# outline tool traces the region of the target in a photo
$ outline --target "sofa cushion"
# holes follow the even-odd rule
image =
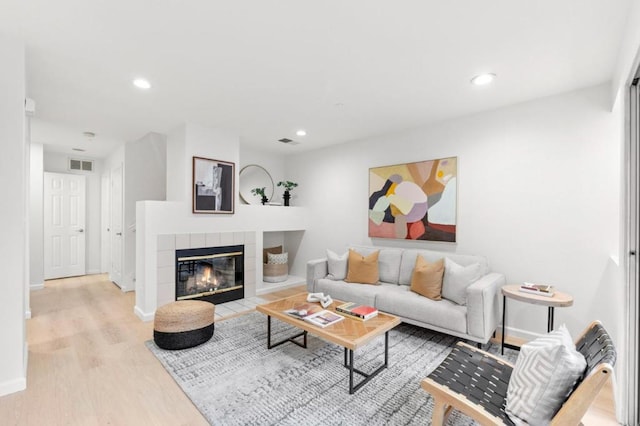
[[[434,300],[441,300],[441,294],[444,269],[444,259],[441,259],[433,263],[427,262],[422,256],[418,255],[416,261],[411,283],[411,291]]]
[[[322,292],[326,295],[330,295],[332,299],[347,302],[353,302],[364,305],[375,306],[376,295],[380,290],[381,286],[377,285],[370,285],[366,284],[358,285],[349,284],[343,281],[336,281],[326,278],[317,279],[314,289],[315,292]]]
[[[400,269],[399,284],[404,285],[410,285],[413,271],[415,264],[417,255],[420,254],[423,258],[429,262],[434,262],[444,257],[449,258],[459,265],[466,266],[476,263],[480,264],[481,275],[486,275],[489,271],[488,263],[485,257],[473,255],[464,255],[453,253],[443,252],[428,250],[405,249],[402,254]]]
[[[521,420],[530,424],[548,424],[551,419],[560,408],[582,375],[586,367],[586,362],[584,356],[576,350],[566,327],[564,325],[554,331],[523,345],[513,370],[507,391],[506,412],[514,421]]]
[[[467,333],[466,307],[454,303],[445,299],[439,301],[435,301],[420,295],[411,291],[408,286],[401,286],[382,284],[376,294],[375,305],[378,310],[385,312],[389,312],[408,319],[421,322],[445,329],[463,333]]]
[[[339,255],[328,249],[326,251],[327,255],[328,267],[328,274],[327,278],[335,280],[344,280],[347,274],[348,258],[348,252],[346,252],[342,255]]]
[[[462,266],[447,258],[445,260],[445,267],[442,290],[442,297],[462,305],[466,305],[467,299],[467,289],[470,285],[481,277],[481,265],[476,263],[466,266]]]
[[[365,256],[351,249],[350,248],[347,269],[347,276],[345,281],[351,283],[374,284],[379,281],[378,264],[378,251]]]
[[[398,284],[401,259],[403,251],[402,249],[388,248],[384,248],[353,245],[352,248],[359,253],[365,256],[379,250],[378,262],[379,280],[386,283]]]

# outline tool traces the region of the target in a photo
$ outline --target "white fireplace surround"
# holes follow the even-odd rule
[[[158,235],[157,250],[157,307],[175,301],[175,280],[176,276],[175,265],[175,256],[176,250],[205,248],[206,247],[220,247],[236,245],[244,245],[244,287],[245,297],[256,296],[256,274],[255,263],[256,251],[256,233],[252,231],[246,232],[231,232],[200,234],[170,234]]]
[[[307,227],[306,207],[294,207],[251,205],[237,205],[234,215],[193,215],[190,211],[190,205],[183,202],[157,201],[139,201],[136,208],[136,305],[134,310],[137,316],[144,321],[153,320],[156,308],[175,300],[175,249],[182,249],[225,246],[242,244],[245,246],[244,263],[245,297],[251,297],[264,292],[262,277],[262,258],[263,242],[264,232],[273,232],[304,231]]]

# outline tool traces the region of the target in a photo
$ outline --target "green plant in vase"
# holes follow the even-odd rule
[[[266,187],[262,187],[260,188],[255,188],[251,189],[251,193],[256,196],[260,196],[262,205],[264,205],[267,201],[268,203],[268,199],[265,193]]]
[[[297,183],[290,181],[279,181],[276,186],[282,186],[285,190],[283,196],[284,204],[285,206],[289,206],[289,201],[291,196],[290,191],[297,187],[298,185]]]

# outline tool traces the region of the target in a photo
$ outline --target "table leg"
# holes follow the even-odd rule
[[[268,349],[271,349],[282,344],[289,342],[293,343],[303,348],[307,348],[307,331],[303,331],[295,335],[273,344],[271,342],[271,316],[267,314],[267,345]],[[303,337],[303,343],[293,340],[299,337]]]
[[[548,309],[548,318],[547,331],[549,332],[553,331],[554,327],[554,308],[553,306],[549,306]]]
[[[385,340],[384,363],[371,373],[366,373],[354,367],[354,350],[345,348],[344,356],[345,366],[349,371],[349,394],[353,394],[383,370],[388,367],[389,336],[389,335],[388,330],[385,334]],[[360,382],[354,385],[354,372],[364,377]]]
[[[505,335],[505,330],[506,310],[506,296],[503,295],[503,306],[502,325],[501,346],[501,355],[504,355]]]

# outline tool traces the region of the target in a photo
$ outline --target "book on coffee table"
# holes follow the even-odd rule
[[[302,304],[298,304],[295,308],[286,310],[283,312],[295,318],[304,319],[312,315],[317,312],[319,307],[313,304],[309,303]]]
[[[359,305],[353,302],[349,302],[340,305],[336,307],[336,311],[350,316],[359,319],[366,320],[374,317],[378,315],[378,310],[374,307],[369,306],[365,305]]]
[[[342,316],[330,311],[326,310],[321,311],[304,318],[305,321],[323,328],[334,324],[344,319]]]
[[[324,309],[320,311],[317,310],[313,311],[313,304],[308,309],[304,307],[297,307],[294,309],[288,309],[283,313],[318,326],[324,328],[341,321],[345,318],[344,317],[333,312]]]
[[[296,318],[303,320],[320,327],[324,328],[340,321],[345,318],[333,312],[326,310],[317,311],[317,307],[309,304],[308,307],[304,305],[291,309],[285,310],[284,313]]]

